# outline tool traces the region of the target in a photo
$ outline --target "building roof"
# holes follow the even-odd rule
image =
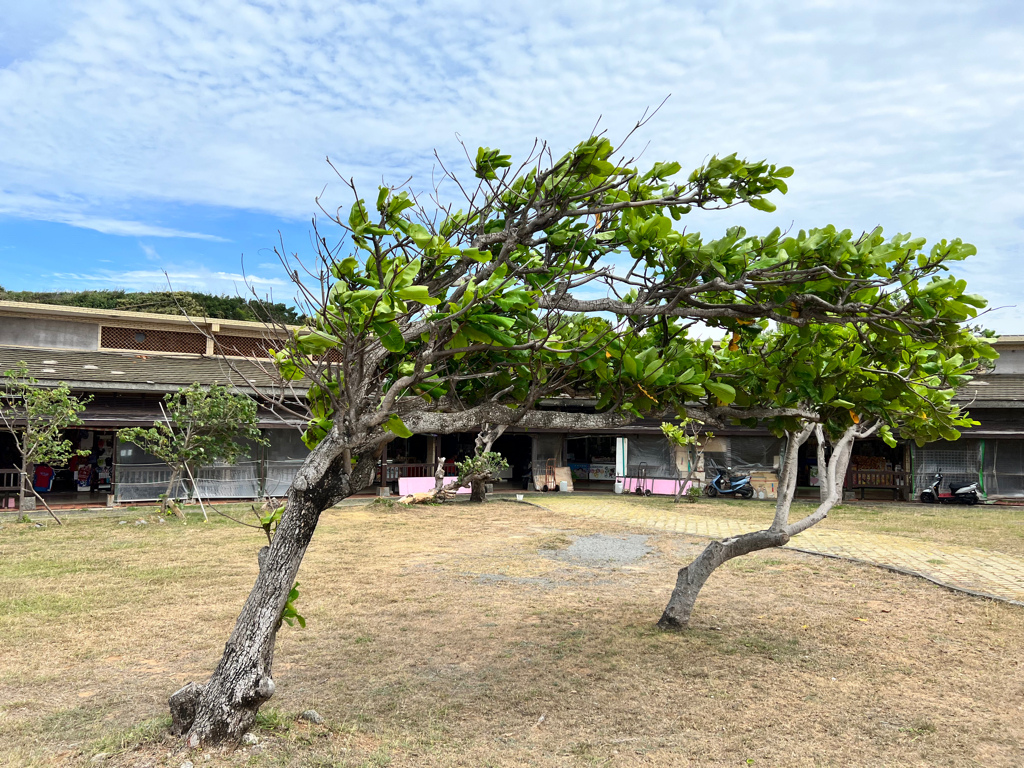
[[[0,347],[0,372],[16,368],[21,361],[26,362],[30,374],[44,386],[55,386],[63,382],[75,390],[127,392],[171,392],[195,382],[206,385],[217,383],[232,386],[240,390],[253,391],[253,387],[265,393],[281,392],[281,382],[269,364],[264,367],[245,359],[233,359],[230,364],[220,357],[168,355],[122,352],[91,352],[60,350],[42,350],[19,347]],[[300,395],[308,388],[300,381],[290,383],[289,389]]]
[[[969,410],[973,404],[986,408],[1024,408],[1024,375],[1016,374],[987,374],[976,377],[958,391],[954,402]]]

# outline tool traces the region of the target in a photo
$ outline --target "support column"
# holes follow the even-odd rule
[[[388,445],[386,442],[382,448],[380,458],[380,472],[378,490],[378,496],[383,497],[390,496],[390,490],[387,481],[387,467]]]

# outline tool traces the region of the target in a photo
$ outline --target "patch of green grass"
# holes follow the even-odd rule
[[[537,544],[537,549],[543,551],[554,551],[563,550],[569,547],[573,542],[572,538],[562,533],[558,533],[541,537]]]
[[[168,716],[146,720],[128,729],[106,734],[92,742],[86,752],[93,755],[100,753],[114,754],[127,751],[143,745],[158,742],[168,732],[172,719]]]
[[[289,730],[296,720],[296,716],[272,707],[264,707],[259,710],[256,717],[256,727],[266,731],[285,731]]]

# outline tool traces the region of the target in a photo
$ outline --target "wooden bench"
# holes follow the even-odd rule
[[[865,499],[865,490],[892,490],[894,501],[901,497],[906,499],[909,488],[909,479],[906,471],[886,470],[849,469],[847,472],[844,484],[844,488],[861,491],[860,499]]]
[[[11,509],[10,502],[12,498],[16,506],[19,496],[19,472],[16,470],[0,470],[0,511],[7,511]]]

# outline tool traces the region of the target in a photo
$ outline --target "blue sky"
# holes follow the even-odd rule
[[[458,139],[520,153],[540,136],[560,150],[586,136],[598,118],[614,138],[670,93],[671,99],[634,144],[648,161],[674,159],[694,167],[710,154],[732,152],[797,168],[776,214],[745,211],[704,214],[687,223],[712,237],[736,222],[754,231],[824,225],[912,232],[930,239],[960,237],[979,246],[981,254],[962,268],[971,288],[1003,307],[985,320],[1001,333],[1024,333],[1024,10],[1019,0],[957,0],[672,2],[428,2],[237,2],[233,0],[0,0],[0,284],[9,289],[161,288],[167,271],[175,287],[234,293],[242,289],[242,266],[259,291],[286,300],[291,293],[270,251],[282,233],[289,251],[307,252],[315,196],[326,186],[329,205],[348,202],[325,157],[370,194],[381,180],[429,186],[435,151],[456,169],[465,167]]]

